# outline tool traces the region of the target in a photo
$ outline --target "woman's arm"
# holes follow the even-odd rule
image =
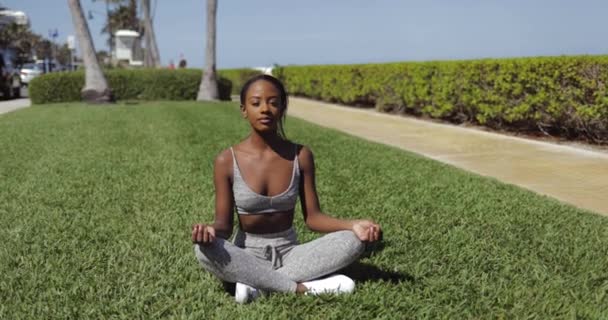
[[[199,223],[192,226],[192,242],[207,245],[213,242],[217,236],[226,239],[230,238],[233,227],[233,197],[230,179],[231,181],[232,157],[229,150],[225,150],[217,156],[214,162],[215,209],[215,221],[212,225]]]
[[[301,204],[305,222],[310,229],[317,232],[328,233],[343,230],[351,230],[357,234],[362,241],[374,241],[379,239],[381,231],[380,226],[369,220],[346,220],[334,218],[327,215],[321,211],[316,189],[314,157],[309,148],[303,146],[298,157],[301,172],[300,193]]]
[[[231,151],[227,149],[220,153],[216,158],[214,162],[214,175],[215,197],[215,220],[212,226],[215,229],[216,235],[222,238],[227,239],[231,236],[233,228],[233,195],[230,181],[231,181],[232,158]]]

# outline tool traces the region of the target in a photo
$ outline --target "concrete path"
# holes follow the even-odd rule
[[[291,97],[288,114],[327,127],[337,129],[369,140],[402,148],[463,169],[523,187],[541,194],[549,195],[564,202],[608,216],[608,152],[561,145],[507,136],[479,130],[430,122],[399,116],[383,114],[370,110],[364,110],[334,105],[300,98]]]
[[[28,107],[31,105],[31,101],[28,99],[16,99],[14,100],[0,101],[0,114],[1,114],[13,111],[19,109],[23,108]]]

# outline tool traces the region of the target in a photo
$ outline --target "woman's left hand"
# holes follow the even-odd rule
[[[352,223],[352,230],[357,236],[361,241],[373,242],[381,239],[382,233],[381,227],[377,224],[370,220],[353,220]]]

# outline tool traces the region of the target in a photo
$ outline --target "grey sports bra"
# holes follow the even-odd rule
[[[299,193],[299,185],[300,173],[297,152],[294,161],[292,176],[288,188],[283,192],[277,195],[271,197],[258,194],[249,188],[241,174],[235,155],[234,150],[230,148],[233,159],[233,186],[232,186],[236,209],[238,214],[258,214],[280,212],[285,212],[293,210]]]

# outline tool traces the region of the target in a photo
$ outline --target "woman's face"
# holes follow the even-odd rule
[[[241,111],[244,118],[248,119],[253,129],[259,132],[276,132],[280,120],[283,113],[283,103],[280,98],[280,94],[276,87],[270,82],[263,80],[258,80],[251,84],[246,93],[245,104],[241,106]]]

